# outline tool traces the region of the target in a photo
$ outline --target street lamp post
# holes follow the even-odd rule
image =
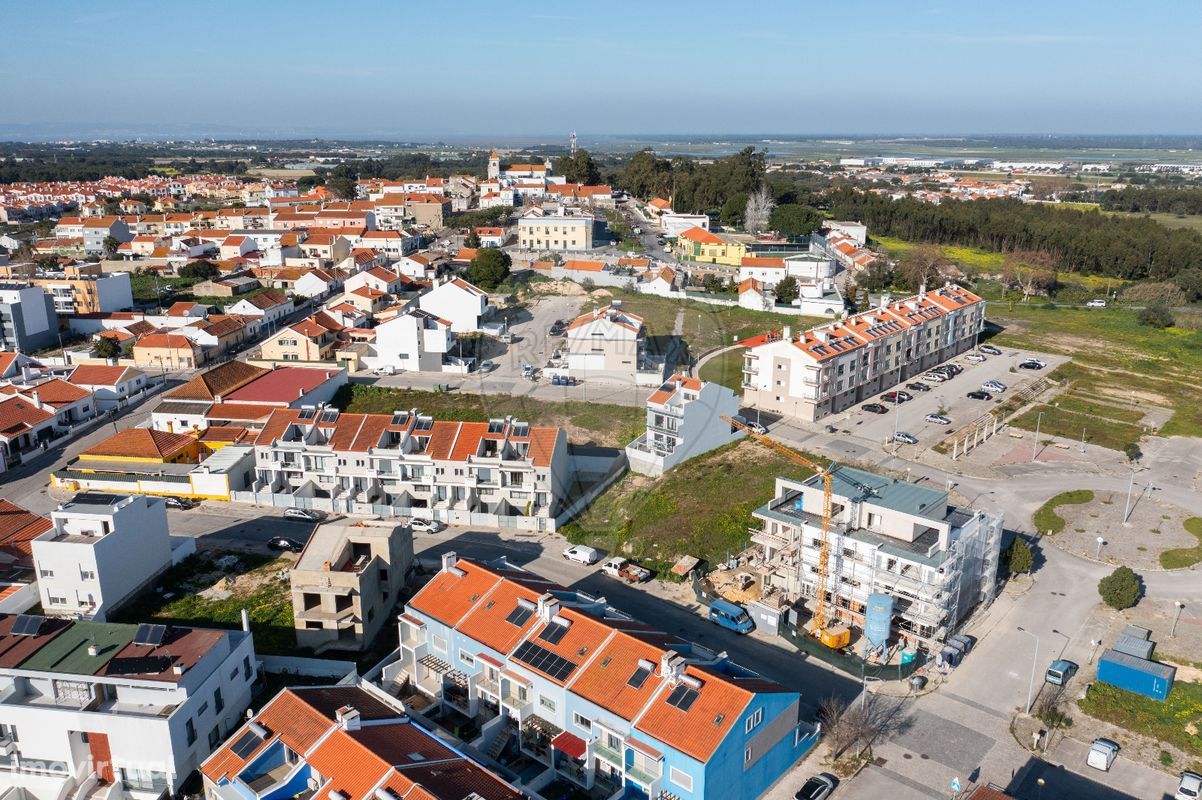
[[[1180,616],[1185,604],[1180,600],[1173,602],[1176,608],[1173,622],[1170,633],[1170,638],[1175,638],[1175,632]]]
[[[1039,439],[1042,415],[1042,411],[1037,414],[1037,423],[1034,440],[1031,459],[1031,463],[1035,463],[1039,449]]]
[[[1032,666],[1029,683],[1026,709],[1026,713],[1029,715],[1033,702],[1033,689],[1038,660],[1039,650],[1039,636],[1030,631],[1020,626],[1016,630],[1032,636],[1035,640],[1035,650],[1033,656]]]
[[[1122,522],[1125,527],[1130,525],[1128,521],[1131,504],[1131,499],[1133,490],[1135,470],[1132,468],[1131,472]]]
[[[1097,547],[1095,556],[1095,560],[1099,560],[1100,562],[1102,548],[1105,543],[1105,538],[1099,535],[1096,539]]]

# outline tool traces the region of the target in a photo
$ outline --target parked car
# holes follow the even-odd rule
[[[883,401],[894,404],[905,402],[913,399],[913,396],[906,392],[902,391],[891,391],[882,395],[880,399]]]
[[[267,547],[273,551],[299,553],[304,549],[304,545],[297,541],[286,537],[281,536],[270,539],[267,543]]]
[[[164,499],[165,505],[169,508],[179,510],[187,510],[193,508],[198,504],[195,501],[176,496],[166,496]]]
[[[709,620],[720,626],[739,633],[748,633],[754,629],[754,623],[743,607],[718,597],[710,604],[708,616]]]
[[[396,375],[396,370],[394,365],[384,365],[376,368],[372,371],[375,376]]]
[[[611,577],[619,579],[631,584],[644,582],[650,579],[652,575],[650,571],[623,557],[612,557],[602,565],[602,572]]]
[[[861,410],[869,413],[878,414],[884,414],[888,413],[888,409],[884,406],[878,403],[868,403],[861,406]]]
[[[1059,686],[1066,684],[1079,669],[1078,665],[1074,662],[1064,659],[1058,659],[1050,665],[1045,674],[1045,682]]]
[[[936,370],[945,371],[954,376],[962,373],[964,369],[961,365],[953,363],[948,363],[935,368]]]
[[[970,353],[965,356],[965,359],[971,362],[978,363],[983,362],[987,360],[986,356],[979,353]]]
[[[896,441],[901,443],[914,445],[918,444],[918,439],[914,436],[908,433],[899,431],[891,437],[893,441]]]
[[[966,396],[968,399],[981,400],[992,400],[992,395],[987,392],[978,390],[966,392]]]
[[[906,388],[912,391],[927,392],[931,390],[931,387],[921,382],[912,382],[906,384]]]
[[[913,395],[908,392],[901,390],[897,390],[896,393],[902,402],[907,402],[913,399]]]
[[[1002,355],[1002,351],[996,346],[989,344],[981,344],[978,349],[983,353],[990,355],[997,356]]]
[[[990,380],[981,385],[982,390],[997,393],[1005,392],[1008,387],[999,381],[995,380]]]
[[[283,517],[290,520],[308,522],[315,522],[320,521],[321,515],[317,512],[312,510],[297,508],[288,508],[283,512]]]
[[[925,421],[935,424],[944,425],[951,425],[951,420],[945,416],[935,413],[931,413],[924,417]]]
[[[410,518],[409,523],[411,531],[415,533],[427,533],[434,534],[439,532],[445,528],[443,524],[437,521],[417,518]]]
[[[496,364],[490,360],[485,360],[480,362],[479,367],[479,372],[484,373],[490,372],[496,368]]]
[[[934,372],[928,372],[922,376],[922,380],[928,383],[941,383],[946,382],[949,378],[945,374]]]
[[[1093,741],[1087,756],[1087,766],[1104,771],[1108,771],[1116,757],[1120,748],[1118,744],[1105,738],[1100,738]]]
[[[1094,299],[1087,302],[1086,305],[1087,308],[1105,308],[1107,304],[1104,299]]]
[[[551,324],[549,332],[551,336],[559,336],[564,335],[566,331],[567,323],[563,320],[557,320]]]
[[[591,565],[600,560],[601,555],[599,551],[594,548],[583,545],[573,545],[563,550],[563,558],[585,565]]]
[[[1174,796],[1174,800],[1197,800],[1202,792],[1202,775],[1191,771],[1187,771],[1182,773],[1179,786]]]
[[[826,800],[838,784],[838,779],[826,773],[822,773],[808,779],[794,796],[796,800]]]
[[[1033,358],[1028,358],[1019,363],[1019,368],[1031,370],[1039,370],[1046,367],[1046,363],[1039,359]]]

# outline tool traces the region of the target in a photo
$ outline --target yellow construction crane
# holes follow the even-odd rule
[[[758,433],[746,424],[729,417],[722,417],[722,419],[760,443],[793,461],[815,471],[823,480],[823,505],[821,521],[821,541],[818,565],[818,581],[810,633],[825,645],[836,649],[846,646],[850,639],[850,633],[846,627],[839,625],[827,626],[827,602],[826,595],[829,576],[830,532],[832,513],[832,474],[835,465],[832,461],[824,467],[790,448],[777,442],[765,435]]]

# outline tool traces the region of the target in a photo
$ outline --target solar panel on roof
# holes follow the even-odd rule
[[[409,412],[395,412],[392,417],[391,424],[397,426],[402,426],[407,423],[409,416]]]
[[[166,632],[166,625],[143,623],[138,626],[133,642],[134,645],[159,646],[163,643]]]
[[[21,636],[34,636],[38,634],[45,621],[43,616],[37,615],[21,614],[15,619],[10,632],[12,635]]]
[[[297,419],[304,420],[311,420],[316,414],[316,409],[310,406],[302,407]]]
[[[536,643],[527,641],[518,648],[514,655],[515,659],[545,674],[555,680],[565,681],[577,667],[576,663],[557,655]]]
[[[414,426],[414,430],[419,431],[427,431],[432,429],[433,421],[432,417],[418,417],[418,418]]]
[[[675,687],[667,699],[667,703],[683,711],[687,712],[699,695],[698,690],[683,684],[681,684]]]
[[[632,676],[628,680],[626,684],[636,689],[641,689],[651,674],[651,669],[641,664],[640,664]]]
[[[506,621],[516,626],[520,627],[524,625],[534,613],[532,609],[526,608],[521,605],[517,605],[506,618]]]
[[[171,665],[171,658],[164,656],[151,656],[147,657],[124,657],[111,659],[106,668],[106,673],[111,676],[149,674],[155,674],[165,672]]]
[[[568,629],[568,626],[555,622],[550,622],[540,633],[538,638],[552,644],[557,644],[562,640]]]
[[[490,419],[487,431],[490,434],[499,434],[504,432],[506,421],[502,419]]]
[[[263,742],[263,738],[258,735],[255,731],[248,731],[235,742],[231,748],[231,752],[239,758],[246,759]]]
[[[322,412],[320,419],[321,422],[331,423],[336,421],[339,415],[339,411],[335,409],[327,409]]]

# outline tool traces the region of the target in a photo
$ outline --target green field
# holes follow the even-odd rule
[[[999,271],[1004,260],[1004,254],[976,248],[940,245],[940,249],[946,257],[956,264],[968,275],[984,272],[991,273]],[[872,235],[872,242],[885,249],[888,255],[897,259],[901,259],[919,244],[894,237]]]
[[[693,356],[698,356],[709,350],[774,329],[791,326],[794,331],[803,330],[826,321],[820,318],[751,310],[733,306],[719,306],[693,301],[672,299],[618,290],[614,290],[612,298],[621,300],[624,308],[643,318],[649,336],[668,336],[673,333],[678,314],[683,311],[681,334]],[[581,307],[582,314],[595,307],[597,302],[589,299]]]
[[[1156,213],[1111,211],[1107,212],[1116,216],[1148,217],[1168,228],[1183,228],[1202,232],[1202,215],[1178,215],[1160,212]]]
[[[483,422],[493,418],[509,416],[538,425],[565,426],[571,443],[589,443],[613,447],[624,446],[641,434],[645,428],[645,409],[638,407],[579,401],[554,402],[537,400],[523,395],[513,396],[496,394],[484,395],[456,391],[447,393],[356,384],[348,384],[340,389],[332,404],[347,412],[392,414],[396,410],[415,408],[439,420]]]
[[[1192,535],[1198,540],[1198,544],[1193,547],[1168,550],[1161,553],[1159,558],[1161,566],[1166,569],[1177,569],[1191,566],[1202,561],[1202,518],[1192,517],[1184,521],[1183,525],[1186,531]]]
[[[739,348],[719,354],[706,362],[700,371],[699,376],[702,380],[714,382],[729,387],[738,394],[742,394],[742,369],[746,348]]]
[[[615,553],[628,553],[662,574],[683,554],[695,556],[714,564],[745,548],[750,542],[751,511],[772,499],[775,479],[780,476],[804,478],[811,472],[754,442],[744,440],[687,461],[660,478],[651,479],[629,474],[609,488],[582,516],[565,526],[564,535],[574,543],[587,543]]]
[[[1202,684],[1179,681],[1175,682],[1164,703],[1100,682],[1092,683],[1085,697],[1078,702],[1079,708],[1088,715],[1162,742],[1168,742],[1191,756],[1196,766],[1202,758],[1202,737],[1190,731],[1202,726]]]
[[[1066,521],[1054,512],[1058,507],[1064,505],[1075,505],[1089,503],[1094,499],[1094,493],[1089,490],[1073,490],[1056,495],[1041,506],[1033,516],[1034,526],[1037,532],[1054,534],[1060,532],[1066,526]]]
[[[1159,431],[1160,435],[1202,436],[1202,405],[1196,402],[1198,375],[1202,373],[1202,333],[1171,329],[1162,330],[1138,324],[1136,312],[1118,308],[1098,309],[1059,308],[1044,304],[989,304],[989,320],[1004,329],[990,340],[1000,346],[1072,356],[1072,361],[1055,370],[1054,377],[1069,382],[1071,401],[1097,402],[1107,410],[1099,413],[1111,421],[1100,425],[1118,440],[1134,433],[1131,413],[1158,406],[1172,412],[1168,421]],[[1080,437],[1081,429],[1073,423],[1064,422],[1064,435],[1070,438]],[[1081,406],[1071,404],[1063,415],[1066,420]],[[1049,415],[1044,414],[1044,425],[1049,424]]]

